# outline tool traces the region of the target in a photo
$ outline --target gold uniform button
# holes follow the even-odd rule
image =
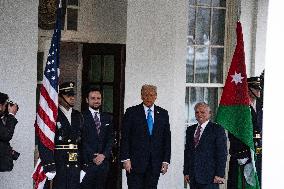
[[[68,167],[69,167],[69,164],[65,165]]]
[[[71,142],[71,139],[68,139],[68,142]]]
[[[77,163],[75,166],[76,167],[78,167]]]

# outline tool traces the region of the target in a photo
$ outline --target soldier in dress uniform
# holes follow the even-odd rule
[[[258,77],[251,77],[247,79],[251,113],[252,117],[253,129],[253,136],[255,147],[256,157],[255,162],[260,187],[261,185],[261,169],[262,155],[261,151],[262,147],[262,101],[260,98],[260,93],[262,90],[260,83],[262,78]],[[229,167],[228,179],[227,186],[228,189],[238,189],[238,164],[243,170],[243,166],[251,162],[251,157],[250,148],[241,141],[229,133],[228,135],[230,142],[230,147],[229,152],[231,156],[230,158]]]
[[[261,182],[261,177],[262,157],[262,128],[263,114],[263,110],[262,99],[260,99],[262,90],[263,90],[261,86],[261,78],[259,77],[252,77],[247,79],[249,91],[250,103],[253,127],[253,135],[255,147],[256,157],[256,169],[260,184]]]
[[[76,189],[80,188],[80,173],[81,169],[80,160],[79,147],[81,139],[81,130],[83,123],[83,121],[81,113],[73,108],[75,101],[74,82],[64,82],[59,87],[59,94],[58,101],[59,99],[58,117],[56,123],[56,128],[54,141],[55,145],[54,154],[45,153],[44,147],[39,142],[39,149],[41,153],[42,157],[43,167],[46,174],[48,180],[52,180],[52,184],[48,182],[45,184],[45,188],[49,189],[51,185],[52,185],[52,189]]]

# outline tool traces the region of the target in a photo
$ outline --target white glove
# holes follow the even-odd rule
[[[86,174],[86,172],[82,170],[80,172],[80,183],[81,183]]]
[[[55,177],[56,173],[55,171],[51,172],[47,172],[45,175],[47,176],[48,180],[51,180]]]
[[[254,167],[252,163],[251,162],[247,164],[244,166],[244,176],[248,184],[254,186],[256,185],[256,180],[254,174]]]
[[[249,158],[245,158],[241,159],[237,159],[239,165],[243,165],[247,163],[245,162],[247,162]]]

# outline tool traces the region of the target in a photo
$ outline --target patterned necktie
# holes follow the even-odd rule
[[[153,125],[153,118],[151,112],[153,110],[149,109],[148,108],[147,122],[150,135],[152,135]]]
[[[194,146],[196,147],[198,145],[200,137],[201,131],[202,126],[201,128],[200,124],[197,128],[197,130],[194,136]]]
[[[94,120],[97,131],[98,135],[100,132],[101,123],[98,116],[98,112],[95,112],[94,115]]]

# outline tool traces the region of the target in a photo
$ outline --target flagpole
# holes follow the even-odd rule
[[[237,21],[240,21],[241,9],[241,0],[237,0]],[[60,1],[61,1],[62,0],[60,0]]]
[[[53,181],[49,181],[43,169],[43,166],[47,166],[52,173],[56,169],[54,160],[53,156],[54,144],[55,129],[58,112],[58,86],[59,68],[59,64],[61,29],[61,13],[62,1],[58,0],[56,15],[56,23],[54,28],[54,32],[52,36],[51,43],[46,63],[43,79],[43,84],[41,85],[39,102],[38,106],[41,111],[37,111],[35,124],[34,125],[39,142],[39,157],[38,162],[33,173],[32,177],[35,183],[35,189],[40,189],[47,188],[52,189]],[[47,123],[42,121],[43,119],[47,119]],[[49,105],[47,106],[44,105],[46,104],[41,102],[45,102]],[[49,163],[44,165],[43,163]],[[44,160],[45,162],[41,161]]]

